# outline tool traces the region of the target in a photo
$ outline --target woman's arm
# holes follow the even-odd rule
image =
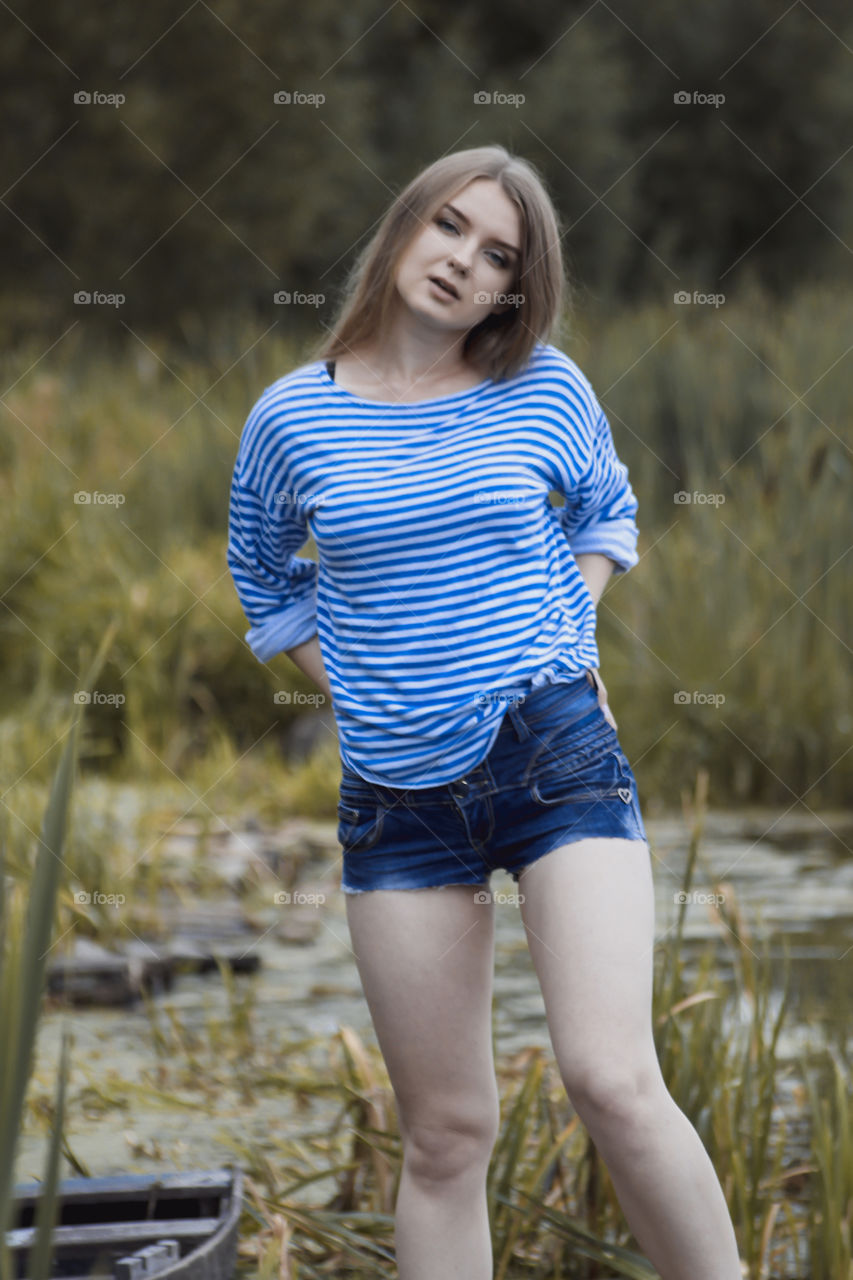
[[[323,692],[331,705],[332,699],[332,694],[328,676],[326,672],[320,648],[318,635],[316,634],[308,640],[286,651],[287,655],[301,671],[311,679]]]
[[[616,567],[615,562],[605,555],[597,553],[584,553],[575,556],[575,561],[596,605],[613,571]],[[607,693],[599,670],[595,669],[594,674],[598,684],[599,704],[608,722],[615,731],[618,725],[608,704]]]
[[[597,605],[603,591],[613,571],[616,567],[615,562],[605,555],[597,553],[579,553],[574,557],[577,565],[595,603]]]

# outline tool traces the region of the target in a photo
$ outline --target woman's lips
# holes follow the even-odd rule
[[[430,282],[436,286],[443,293],[451,297],[458,299],[459,296],[454,287],[440,277],[429,277]]]

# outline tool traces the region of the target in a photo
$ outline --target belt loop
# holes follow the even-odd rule
[[[519,711],[517,701],[511,700],[508,705],[507,711],[511,718],[516,734],[518,740],[523,741],[530,736],[530,732]]]

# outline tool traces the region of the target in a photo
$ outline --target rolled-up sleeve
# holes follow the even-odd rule
[[[603,554],[615,562],[614,575],[625,572],[638,563],[637,543],[639,534],[635,520],[638,504],[628,478],[628,469],[619,459],[616,453],[608,420],[593,398],[596,413],[585,471],[579,481],[565,496],[565,506],[558,510],[559,521],[568,539],[573,555],[593,553]]]
[[[317,631],[316,588],[318,567],[315,561],[295,555],[309,537],[304,509],[290,489],[280,449],[270,442],[270,421],[260,413],[260,401],[247,419],[232,477],[229,516],[227,562],[245,615],[251,625],[244,637],[255,655],[262,662],[311,638]]]

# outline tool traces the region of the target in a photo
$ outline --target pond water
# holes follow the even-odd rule
[[[162,1097],[150,1095],[159,1077],[150,1017],[142,1004],[125,1009],[83,1008],[47,1011],[41,1022],[31,1097],[52,1101],[62,1028],[74,1032],[67,1132],[71,1151],[93,1173],[212,1167],[234,1158],[227,1141],[232,1137],[274,1152],[276,1141],[287,1134],[322,1129],[340,1109],[338,1100],[319,1098],[297,1105],[288,1090],[256,1091],[251,1101],[242,1096],[236,1080],[207,1094],[181,1075],[179,1055],[169,1055],[161,1067]],[[749,944],[758,955],[766,938],[781,974],[783,953],[790,954],[793,1002],[779,1056],[792,1057],[825,1039],[852,1048],[848,998],[853,986],[853,868],[850,813],[776,815],[757,811],[707,815],[693,890],[712,892],[715,878],[731,885],[749,931]],[[252,984],[256,1043],[272,1051],[271,1066],[284,1075],[328,1068],[330,1038],[342,1025],[351,1027],[372,1047],[376,1042],[350,945],[334,823],[311,822],[307,827],[324,854],[311,860],[299,887],[326,895],[311,942],[285,945],[259,927],[246,941],[262,959],[257,975],[237,978],[239,991]],[[503,1058],[528,1045],[550,1046],[541,997],[517,906],[496,904],[496,943],[493,1018],[495,1053]],[[680,818],[645,819],[653,851],[657,939],[662,939],[675,921],[689,837]],[[182,1025],[208,1042],[208,1020],[227,1018],[228,1001],[217,972],[179,976],[171,991],[154,997],[159,1018],[171,1007]],[[727,972],[730,961],[721,924],[706,905],[691,903],[687,908],[684,946],[689,965],[710,940],[717,940],[720,972]],[[31,1112],[16,1158],[16,1180],[42,1177],[45,1125]],[[512,878],[498,872],[492,879],[493,892],[513,893]],[[289,1056],[289,1046],[310,1036],[319,1037],[314,1047]],[[256,830],[239,833],[241,846],[259,838]]]

